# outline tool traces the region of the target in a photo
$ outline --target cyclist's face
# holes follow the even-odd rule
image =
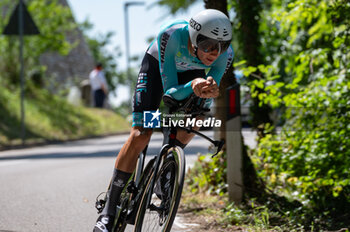
[[[200,49],[198,49],[197,52],[198,57],[202,62],[204,64],[208,66],[212,64],[218,57],[220,54],[218,50],[216,49],[212,51],[208,52],[205,52]]]

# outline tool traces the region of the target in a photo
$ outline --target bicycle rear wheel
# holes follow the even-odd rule
[[[185,173],[185,160],[183,150],[179,147],[175,147],[168,150],[158,172],[156,177],[153,169],[151,177],[148,182],[143,195],[141,201],[136,217],[135,226],[135,232],[155,232],[159,231],[166,232],[170,231],[177,212],[181,197]],[[155,177],[155,183],[153,189],[151,189],[151,185],[153,177]],[[148,194],[151,194],[150,199],[151,199],[150,204],[147,204]]]

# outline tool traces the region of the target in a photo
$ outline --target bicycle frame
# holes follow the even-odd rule
[[[189,133],[193,133],[207,140],[211,143],[218,148],[216,153],[212,157],[216,156],[222,148],[224,144],[224,141],[219,141],[213,140],[200,132],[195,130],[191,128],[181,127],[175,127],[172,125],[169,127],[162,127],[163,137],[163,145],[158,154],[155,158],[153,165],[153,171],[154,175],[152,177],[149,190],[153,192],[156,182],[156,178],[160,168],[162,159],[167,153],[169,149],[176,147],[176,137],[178,129],[183,129]],[[140,180],[144,169],[145,163],[146,153],[147,155],[148,144],[139,156],[134,176],[134,183],[137,189],[139,188]],[[171,113],[179,111],[179,107],[170,99],[166,99],[167,102],[164,101],[168,107],[169,113]],[[194,98],[193,94],[189,99],[184,102],[179,104],[182,108],[191,107],[190,105]],[[151,204],[151,200],[152,192],[147,193],[147,199],[146,203],[148,209]],[[182,151],[180,157],[174,157],[178,163],[184,154],[181,147],[177,147]],[[197,112],[200,112],[201,108],[197,108]]]
[[[137,165],[135,170],[134,183],[135,181],[136,185],[138,185],[140,180],[141,176],[144,166],[146,155],[148,147],[148,145],[147,145],[139,156],[138,159]]]
[[[163,128],[164,139],[163,140],[163,145],[159,153],[156,158],[156,160],[154,164],[154,176],[152,179],[151,186],[150,190],[154,189],[155,181],[161,162],[161,158],[167,153],[170,148],[175,147],[176,136],[178,128],[179,129],[183,129],[187,131],[189,133],[194,133],[199,136],[207,140],[211,143],[216,147],[218,147],[217,151],[212,157],[216,156],[221,149],[224,144],[224,140],[218,141],[212,140],[212,139],[201,133],[191,128],[181,127],[172,127],[168,128]],[[147,199],[147,207],[149,207],[150,206],[151,198],[152,193],[149,193]],[[143,161],[144,163],[145,156],[145,152],[142,156]],[[183,148],[178,148],[181,149]]]

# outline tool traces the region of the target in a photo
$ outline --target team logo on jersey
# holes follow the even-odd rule
[[[160,52],[161,58],[161,62],[164,63],[165,57],[165,49],[168,41],[170,37],[170,35],[166,33],[163,33],[162,38],[161,36]]]
[[[156,110],[158,111],[144,111],[144,123],[143,127],[146,128],[160,128],[161,126],[160,122],[160,118],[161,112],[160,114],[159,109]]]
[[[191,18],[190,22],[190,26],[196,30],[196,31],[200,31],[202,26],[200,25],[202,24],[200,24],[192,18]]]

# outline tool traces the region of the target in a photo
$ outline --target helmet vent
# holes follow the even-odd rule
[[[228,31],[225,29],[223,31],[223,35],[224,37],[229,35]]]
[[[211,33],[217,36],[218,36],[219,30],[219,28],[217,27],[211,31]]]

